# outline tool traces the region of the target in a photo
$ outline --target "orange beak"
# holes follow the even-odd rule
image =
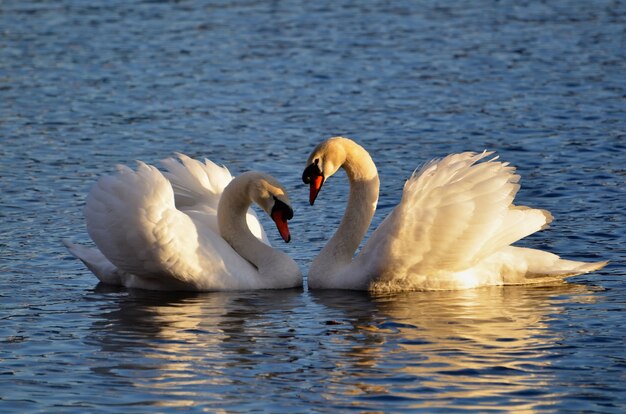
[[[309,196],[310,205],[313,205],[320,190],[324,181],[324,177],[322,175],[318,175],[310,179],[310,198]]]
[[[287,244],[291,239],[290,233],[288,225],[288,221],[286,211],[282,209],[274,209],[271,214],[271,218],[275,223],[278,230],[281,236]]]

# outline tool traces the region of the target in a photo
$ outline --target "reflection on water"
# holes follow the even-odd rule
[[[290,364],[293,358],[282,353],[297,347],[291,344],[297,340],[294,328],[289,328],[292,311],[302,296],[302,290],[295,289],[263,292],[218,292],[201,294],[187,293],[132,291],[120,300],[117,308],[103,312],[93,324],[87,340],[90,345],[98,345],[102,352],[110,356],[105,366],[99,365],[96,370],[99,374],[124,380],[126,386],[132,386],[135,396],[142,396],[133,404],[168,405],[182,406],[198,404],[198,398],[220,401],[227,395],[237,399],[241,393],[249,394],[248,387],[254,387],[257,398],[262,398],[264,389],[272,384],[254,384],[258,380],[266,381],[276,374],[276,368],[282,366],[285,375],[295,369]],[[100,284],[100,291],[112,289]]]
[[[244,293],[170,294],[134,291],[120,298],[117,308],[106,310],[95,319],[87,339],[89,344],[98,346],[107,359],[93,369],[96,373],[133,389],[134,404],[197,405],[199,401],[218,400],[221,408],[227,409],[231,401],[248,408],[260,407],[265,392],[279,395],[276,408],[292,399],[328,404],[337,408],[350,406],[376,410],[399,404],[406,408],[433,408],[478,409],[508,401],[507,410],[530,411],[547,407],[561,397],[549,384],[555,379],[553,370],[546,369],[562,350],[563,334],[551,328],[550,321],[561,311],[560,296],[581,303],[593,301],[592,291],[587,287],[564,284],[550,287],[489,288],[458,292],[415,292],[386,296],[371,296],[365,293],[336,291],[304,292],[297,290]]]
[[[333,386],[327,389],[328,399],[332,400],[332,395],[358,395],[365,406],[378,401],[411,400],[411,408],[448,408],[476,410],[508,401],[507,409],[517,411],[534,410],[559,400],[559,394],[550,388],[553,372],[545,369],[560,351],[561,334],[550,328],[550,317],[560,311],[555,295],[576,295],[578,301],[593,300],[587,287],[563,284],[557,287],[504,289],[492,288],[458,292],[426,292],[374,297],[358,294],[346,295],[341,292],[312,292],[316,301],[339,311],[348,326],[334,332],[346,346],[343,360],[337,361],[331,380]],[[387,381],[384,373],[394,372],[393,380]]]

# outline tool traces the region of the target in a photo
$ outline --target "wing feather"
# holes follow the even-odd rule
[[[519,177],[508,163],[499,162],[496,157],[485,160],[492,152],[475,153],[465,152],[429,162],[405,183],[402,200],[372,235],[356,260],[367,261],[367,268],[375,271],[379,280],[410,278],[414,275],[435,277],[439,274],[457,272],[470,268],[493,253],[518,240],[543,228],[551,221],[552,217],[547,211],[515,206],[513,200],[519,188]]]
[[[210,208],[216,211],[219,203],[219,200],[224,189],[233,178],[228,169],[224,166],[220,167],[206,158],[204,163],[189,157],[183,154],[177,154],[178,160],[171,158],[160,161],[169,170],[164,173],[165,177],[171,182],[174,192],[176,205],[180,208],[199,208],[199,206]]]
[[[195,221],[200,222],[219,235],[219,229],[217,219],[217,210],[220,199],[225,187],[229,184],[233,177],[226,167],[220,166],[205,158],[204,163],[179,153],[178,159],[170,158],[160,161],[168,170],[162,174],[170,181],[173,190],[176,208],[190,215]],[[246,217],[248,226],[253,234],[260,240],[269,245],[269,240],[254,210],[250,207]]]
[[[103,177],[94,185],[87,198],[85,212],[88,233],[99,249],[116,267],[128,273],[149,278],[156,278],[166,275],[182,282],[186,281],[202,271],[197,252],[198,248],[198,236],[196,228],[190,217],[175,208],[173,189],[166,179],[155,167],[139,162],[137,172],[125,166],[119,166],[116,174]]]

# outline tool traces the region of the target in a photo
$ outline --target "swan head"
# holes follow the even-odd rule
[[[304,183],[310,185],[310,195],[309,200],[311,205],[313,205],[325,180],[337,172],[340,167],[345,163],[347,155],[346,143],[352,143],[349,139],[341,137],[333,137],[319,144],[311,153],[307,161],[307,166],[304,171],[302,177]]]
[[[272,219],[275,223],[280,234],[284,241],[288,243],[291,239],[288,224],[288,220],[293,219],[293,211],[286,191],[282,185],[275,179],[267,174],[257,173],[253,173],[254,175],[249,191],[250,198],[266,212]]]

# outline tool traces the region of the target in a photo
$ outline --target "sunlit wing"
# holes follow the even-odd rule
[[[227,281],[233,278],[225,277],[239,268],[244,274],[252,267],[244,260],[218,235],[209,229],[198,228],[190,217],[176,208],[172,188],[168,180],[154,167],[139,162],[136,172],[125,166],[119,166],[117,174],[102,177],[92,189],[87,199],[85,213],[89,235],[107,259],[124,272],[147,279],[153,279],[161,283],[191,283],[202,277],[208,287],[214,281],[217,289],[221,280]]]
[[[450,155],[439,161],[435,160],[426,165],[406,182],[401,202],[381,224],[364,247],[358,259],[367,261],[369,269],[374,269],[380,278],[405,278],[414,275],[436,275],[445,272],[458,272],[470,268],[500,249],[545,227],[553,219],[547,211],[516,206],[512,202],[519,188],[519,177],[507,163],[498,162],[495,158],[479,163],[479,161],[492,154],[487,152],[478,154],[468,152]]]

